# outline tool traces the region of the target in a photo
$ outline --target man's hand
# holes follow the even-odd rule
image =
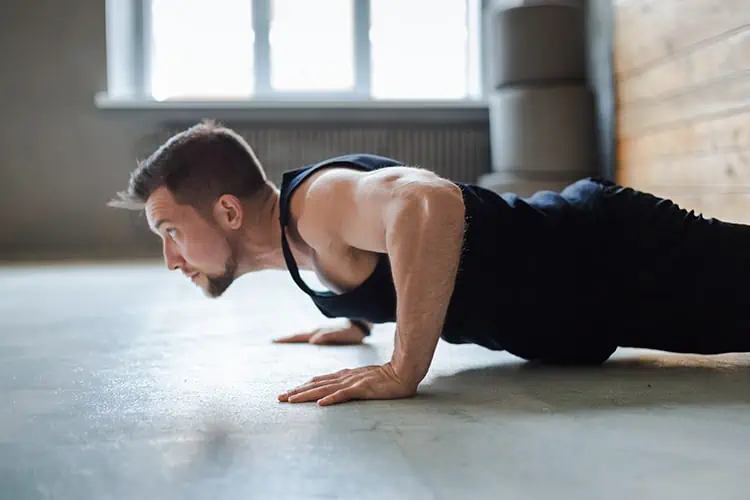
[[[306,343],[322,345],[348,345],[361,344],[365,336],[364,332],[355,325],[341,327],[332,327],[318,328],[311,331],[280,338],[274,340],[274,343]]]
[[[389,362],[381,366],[372,365],[352,370],[347,369],[331,374],[315,377],[305,384],[278,396],[279,401],[293,403],[317,401],[318,406],[325,406],[360,399],[397,399],[415,396],[418,383],[410,382],[400,377]]]

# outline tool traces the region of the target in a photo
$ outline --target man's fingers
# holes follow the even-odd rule
[[[318,376],[314,377],[307,382],[311,383],[323,381],[338,378],[349,374],[353,371],[350,369],[343,369],[336,372],[326,375]]]
[[[309,343],[314,344],[321,345],[333,343],[334,340],[331,335],[327,332],[319,332],[309,338]]]
[[[309,332],[301,333],[279,338],[273,340],[274,343],[307,343],[321,345],[348,345],[361,344],[364,336],[360,331],[349,328],[343,329],[319,328]]]
[[[293,403],[307,402],[320,399],[334,393],[345,386],[341,383],[329,383],[289,396],[288,402]]]
[[[312,336],[314,336],[314,333],[300,333],[302,334],[297,334],[285,337],[274,339],[273,343],[305,343],[309,341]]]
[[[310,338],[310,343],[322,345],[350,345],[361,344],[365,336],[358,330],[348,329],[343,329],[322,331],[314,335]]]
[[[316,388],[322,386],[337,382],[336,380],[327,380],[311,383],[305,384],[290,390],[285,393],[286,397],[290,397]]]
[[[363,367],[355,370],[349,369],[343,369],[337,372],[325,375],[314,377],[305,383],[295,388],[289,390],[279,395],[277,399],[281,402],[287,402],[293,396],[328,385],[341,383],[342,387],[357,384],[362,385],[366,379],[366,373],[372,367]]]
[[[317,403],[320,406],[325,406],[342,403],[354,399],[365,399],[366,395],[366,387],[360,382],[340,389],[319,399]]]
[[[288,401],[290,397],[322,386],[334,383],[342,383],[346,381],[346,376],[332,374],[320,377],[317,377],[302,385],[288,391],[279,396],[279,401]]]

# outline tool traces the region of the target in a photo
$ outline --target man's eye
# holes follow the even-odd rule
[[[166,230],[167,235],[171,238],[174,238],[175,232],[176,232],[175,229],[171,228]]]

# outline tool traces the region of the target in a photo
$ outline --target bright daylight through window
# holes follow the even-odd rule
[[[151,0],[150,22],[151,36],[147,45],[150,49],[150,76],[151,92],[154,98],[159,100],[171,98],[246,98],[252,95],[254,86],[254,62],[253,51],[254,39],[252,11],[250,0]]]
[[[354,57],[353,0],[271,0],[271,18],[269,40],[270,48],[271,85],[274,90],[289,91],[344,91],[353,89],[355,82]]]
[[[478,97],[478,44],[475,39],[478,22],[471,8],[472,0],[210,0],[151,0],[146,41],[150,91],[155,99],[271,99],[285,95],[313,98],[352,96],[375,99],[460,99]]]

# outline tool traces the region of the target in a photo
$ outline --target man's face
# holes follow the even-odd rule
[[[216,223],[211,222],[200,215],[196,209],[191,206],[178,204],[167,188],[163,187],[156,190],[147,201],[145,210],[150,229],[162,238],[164,256],[167,267],[171,270],[181,270],[183,274],[203,289],[204,293],[210,297],[220,297],[236,278],[237,262],[236,245],[232,245],[230,236]]]

